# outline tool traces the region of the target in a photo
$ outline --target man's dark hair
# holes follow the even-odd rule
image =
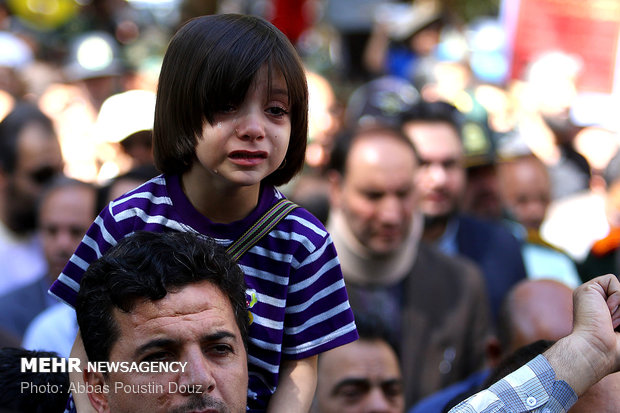
[[[398,357],[400,357],[397,338],[389,331],[381,317],[370,311],[355,311],[355,321],[358,334],[360,340],[373,341],[377,340],[379,341],[383,341],[389,345]]]
[[[506,357],[496,366],[491,374],[480,387],[482,388],[487,388],[502,378],[515,371],[534,358],[549,349],[555,342],[550,340],[539,340],[521,347]]]
[[[195,149],[206,122],[213,124],[216,112],[228,104],[237,105],[243,101],[252,82],[261,68],[267,65],[269,78],[275,72],[280,70],[287,84],[291,122],[291,135],[283,166],[265,178],[263,182],[276,186],[288,182],[302,167],[304,162],[308,127],[308,92],[304,69],[298,54],[286,36],[270,23],[258,17],[233,14],[220,14],[195,18],[186,23],[172,38],[163,61],[158,86],[153,133],[153,146],[155,162],[160,171],[171,174],[181,174],[189,170],[195,159]]]
[[[16,168],[18,155],[18,143],[21,132],[26,127],[32,124],[37,124],[44,128],[51,136],[56,136],[55,130],[51,119],[40,110],[36,105],[29,103],[19,103],[13,109],[0,123],[0,169],[8,174],[12,174]]]
[[[465,121],[464,115],[454,106],[444,101],[427,102],[423,100],[419,100],[408,109],[401,114],[401,125],[411,122],[419,122],[446,123],[454,129],[459,137],[461,137],[463,125]]]
[[[69,383],[69,376],[67,372],[52,372],[48,373],[38,372],[21,372],[21,358],[53,358],[63,360],[58,354],[52,352],[27,350],[22,348],[5,347],[0,349],[0,411],[4,412],[53,413],[60,413],[64,411],[68,397]],[[34,391],[33,387],[41,388],[49,386],[60,391]],[[22,382],[30,384],[30,389],[22,389]]]
[[[50,196],[58,190],[75,187],[83,188],[92,191],[95,196],[95,201],[99,189],[94,184],[69,177],[64,175],[60,175],[52,179],[39,196],[37,202],[37,209],[40,214],[41,208]],[[100,211],[96,209],[96,205],[94,205],[93,214],[93,219]]]
[[[152,149],[152,130],[141,130],[131,134],[124,138],[119,142],[121,146],[126,154],[130,154],[130,151],[135,147],[139,147],[141,146],[145,148]]]
[[[208,281],[220,290],[230,301],[241,336],[246,347],[249,322],[246,301],[244,276],[240,268],[214,240],[199,234],[179,232],[158,233],[139,231],[126,237],[90,265],[82,279],[76,301],[77,318],[88,359],[94,361],[108,361],[111,348],[119,337],[120,332],[114,317],[114,308],[129,314],[140,299],[155,301],[162,299],[170,292],[175,292],[190,284]]]
[[[392,137],[396,140],[401,142],[410,148],[418,160],[418,154],[411,140],[399,129],[390,126],[376,125],[376,126],[360,129],[346,129],[336,136],[335,142],[332,150],[330,154],[330,159],[327,168],[329,170],[333,170],[344,176],[346,172],[347,160],[351,149],[356,141],[365,138],[369,138],[375,135],[383,135]]]
[[[111,200],[109,198],[111,189],[119,182],[128,180],[133,181],[138,181],[143,183],[159,175],[160,173],[154,165],[150,164],[136,166],[124,173],[115,177],[105,185],[99,186],[97,197],[97,214],[104,209]]]

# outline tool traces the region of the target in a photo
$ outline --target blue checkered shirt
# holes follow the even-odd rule
[[[453,408],[449,413],[485,413],[504,412],[508,413],[531,412],[548,413],[565,412],[577,401],[577,396],[566,382],[559,380],[555,380],[555,372],[544,356],[540,355],[522,367],[486,389],[472,396]]]

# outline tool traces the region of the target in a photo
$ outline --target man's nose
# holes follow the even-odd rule
[[[189,351],[184,361],[186,364],[179,380],[179,389],[188,395],[199,393],[210,393],[214,391],[216,387],[216,381],[213,374],[213,367],[200,348],[196,348]]]
[[[394,224],[401,223],[403,219],[403,206],[401,201],[397,197],[393,196],[390,196],[385,198],[381,204],[378,213],[381,223],[385,223]]]
[[[365,413],[389,413],[394,411],[389,401],[386,397],[382,389],[378,387],[372,388],[367,397],[366,408],[364,410]]]
[[[77,248],[81,239],[72,234],[71,230],[59,230],[54,238],[54,243],[58,249],[73,251]]]
[[[429,165],[427,171],[428,175],[432,180],[436,184],[443,184],[446,180],[447,173],[446,168],[442,165],[438,163],[434,163]]]

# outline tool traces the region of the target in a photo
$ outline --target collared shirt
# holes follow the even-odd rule
[[[450,410],[450,413],[481,413],[502,412],[513,413],[528,412],[547,413],[566,412],[577,400],[577,396],[570,386],[564,381],[555,379],[555,372],[547,360],[543,355],[539,355],[527,364],[486,389],[472,396]]]
[[[453,256],[459,254],[459,250],[456,237],[458,232],[459,224],[458,220],[453,217],[447,222],[446,228],[442,236],[438,239],[437,244],[438,248],[444,253],[448,255]]]
[[[0,294],[7,294],[12,291],[29,283],[34,282],[47,272],[47,264],[43,252],[40,237],[36,234],[21,236],[14,234],[4,223],[0,222]]]

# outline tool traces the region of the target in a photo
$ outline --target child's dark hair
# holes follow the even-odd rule
[[[195,159],[195,146],[202,133],[205,122],[213,123],[216,111],[226,104],[238,104],[242,102],[251,83],[261,67],[267,66],[270,80],[273,71],[281,71],[288,87],[289,109],[291,117],[291,135],[283,166],[265,178],[263,182],[276,186],[288,182],[303,166],[307,138],[308,118],[308,93],[304,69],[298,54],[286,36],[270,23],[258,17],[233,14],[221,14],[198,17],[187,22],[173,37],[164,58],[160,75],[155,113],[153,135],[155,164],[163,173],[181,174],[189,170]]]

